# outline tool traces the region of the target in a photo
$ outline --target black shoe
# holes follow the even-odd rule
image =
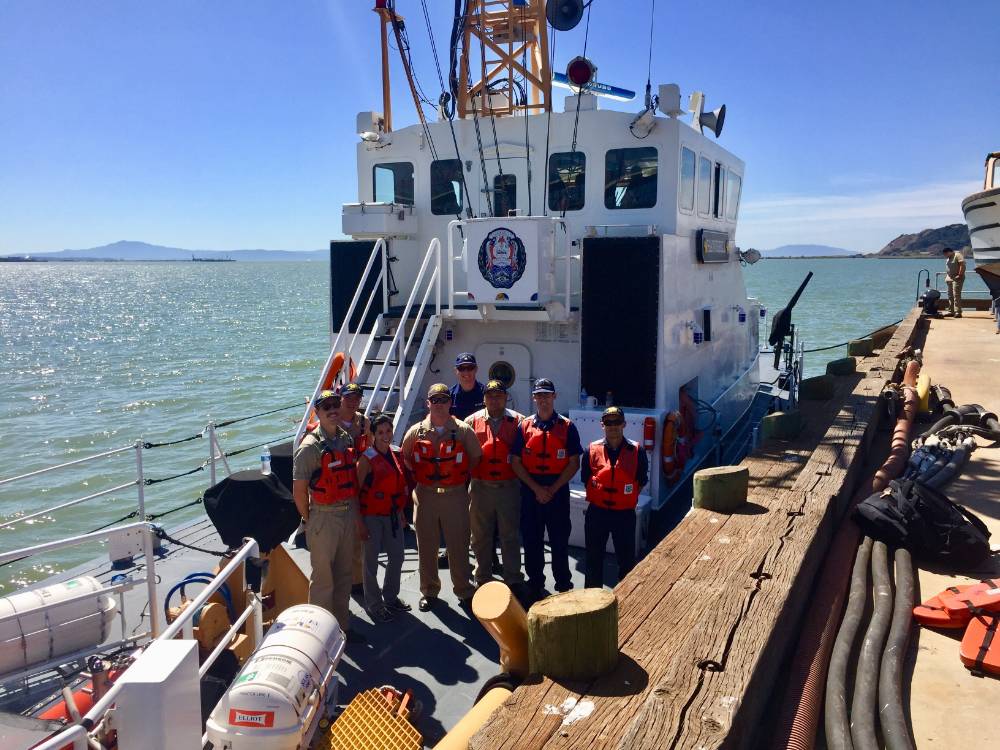
[[[447,552],[441,552],[438,557],[438,569],[449,569],[449,563],[448,559]]]
[[[354,630],[348,630],[346,634],[346,642],[350,644],[362,644],[367,642],[367,638],[360,633]]]
[[[468,613],[472,613],[472,605],[473,597],[470,596],[465,598],[459,599],[459,607]]]
[[[438,597],[422,596],[418,603],[418,609],[422,612],[430,611],[436,604],[438,600]]]
[[[407,612],[412,611],[412,606],[404,602],[398,598],[386,601],[385,605],[390,611],[399,612]]]
[[[392,611],[388,607],[383,605],[383,606],[369,610],[368,613],[374,624],[388,623],[393,620],[394,616]]]
[[[574,588],[572,582],[561,585],[556,585],[554,588],[557,593],[561,593],[572,590]]]

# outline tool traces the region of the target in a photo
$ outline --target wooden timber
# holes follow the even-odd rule
[[[471,740],[472,750],[517,750],[584,747],[634,749],[751,747],[781,662],[791,645],[806,596],[828,547],[834,529],[861,478],[860,473],[879,419],[878,396],[885,382],[895,378],[900,355],[911,342],[920,322],[916,308],[901,324],[884,349],[858,361],[857,374],[838,378],[831,401],[801,403],[806,426],[793,441],[771,441],[745,460],[751,475],[747,508],[730,515],[695,509],[614,589],[619,601],[619,665],[610,674],[585,683],[560,682],[534,677],[518,688]]]

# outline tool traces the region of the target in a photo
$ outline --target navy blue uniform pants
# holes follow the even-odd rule
[[[626,510],[612,510],[588,503],[585,513],[585,587],[591,588],[603,586],[603,563],[608,536],[611,536],[618,564],[618,580],[622,580],[635,565],[635,544],[636,514],[634,509]]]
[[[537,501],[533,492],[522,482],[521,487],[521,505],[520,526],[524,551],[524,563],[529,585],[534,591],[541,591],[545,586],[544,559],[544,536],[547,531],[551,552],[551,563],[556,591],[566,591],[572,588],[571,575],[569,566],[568,543],[571,528],[570,515],[570,495],[568,486],[561,487],[548,503],[542,504]]]

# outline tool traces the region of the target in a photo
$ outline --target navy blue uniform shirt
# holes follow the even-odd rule
[[[473,388],[468,391],[463,391],[459,383],[452,386],[450,390],[452,401],[450,412],[456,419],[462,420],[484,407],[484,400],[485,386],[477,380]]]

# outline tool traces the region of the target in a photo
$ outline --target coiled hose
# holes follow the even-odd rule
[[[888,568],[888,552],[885,543],[876,540],[872,547],[871,565],[874,594],[873,613],[862,643],[857,665],[850,720],[852,741],[855,750],[881,750],[876,733],[877,699],[878,678],[885,639],[891,620],[893,608],[892,588]]]
[[[913,564],[909,551],[901,548],[895,551],[895,600],[892,612],[892,620],[880,670],[878,692],[879,716],[883,739],[887,750],[915,750],[903,707],[902,682],[902,669],[909,638],[915,594],[915,580]]]

